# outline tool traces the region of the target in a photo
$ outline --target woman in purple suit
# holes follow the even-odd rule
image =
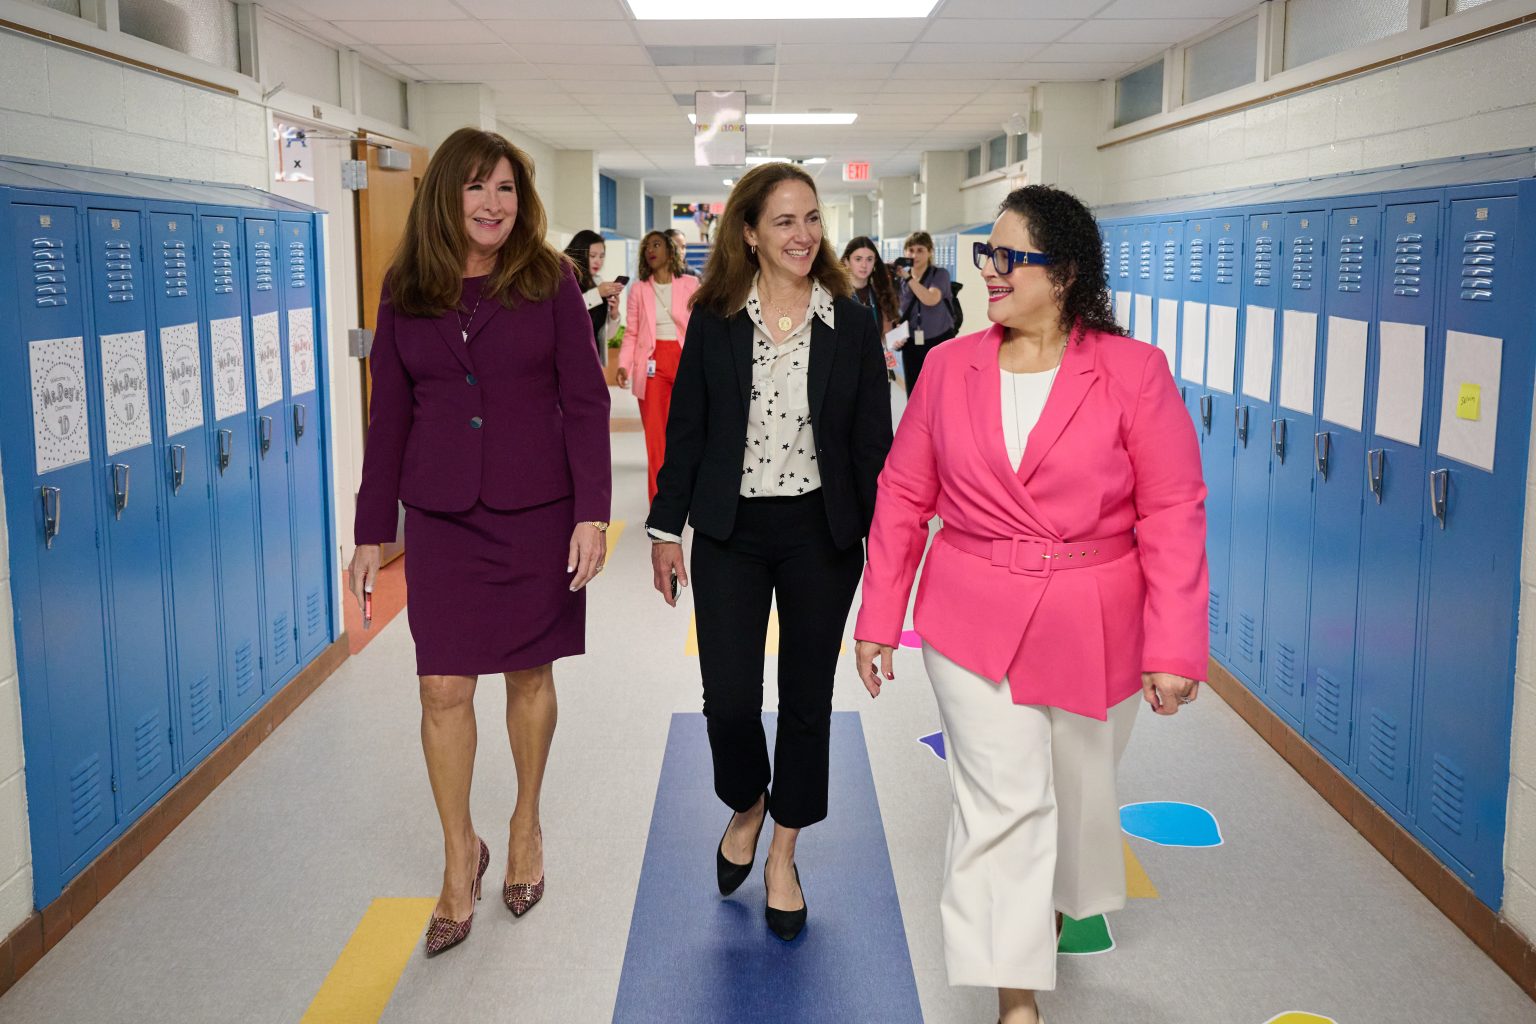
[[[539,794],[557,715],[552,661],[584,652],[585,586],[603,567],[610,497],[609,396],[592,343],[592,326],[574,272],[559,251],[545,241],[546,221],[529,158],[500,135],[466,127],[452,134],[434,154],[420,186],[382,298],[370,365],[373,377],[369,433],[357,506],[350,588],[361,603],[380,565],[380,544],[396,536],[397,500],[406,506],[408,617],[416,647],[425,761],[445,840],[445,865],[441,894],[427,933],[426,955],[436,955],[466,939],[490,853],[471,822],[469,798],[477,738],[473,702],[478,675],[504,673],[507,693],[506,720],[519,787],[510,824],[504,902],[519,917],[544,894]]]

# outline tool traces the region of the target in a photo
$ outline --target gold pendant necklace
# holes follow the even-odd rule
[[[788,332],[791,328],[793,324],[791,317],[786,315],[780,317],[777,322],[778,329],[782,332]]]

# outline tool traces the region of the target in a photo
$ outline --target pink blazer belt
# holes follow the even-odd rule
[[[1006,567],[1011,573],[1046,578],[1052,571],[1100,565],[1122,557],[1136,547],[1134,530],[1112,536],[1074,542],[1054,541],[1044,538],[1023,535],[999,539],[985,538],[965,533],[946,525],[939,536],[960,550],[989,560],[994,567]]]

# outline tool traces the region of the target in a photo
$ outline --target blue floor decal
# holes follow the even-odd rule
[[[711,758],[702,714],[673,714],[630,929],[613,1020],[615,1024],[682,1024],[879,1021],[883,1024],[921,1024],[922,1015],[859,715],[844,711],[833,714],[829,817],[802,833],[797,858],[809,909],[809,923],[795,943],[784,944],[766,929],[762,869],[772,823],[764,829],[753,874],[732,897],[721,899],[715,886],[714,852],[730,813],[713,793]],[[775,715],[766,715],[771,750]]]
[[[1121,810],[1122,829],[1129,835],[1164,846],[1199,848],[1221,846],[1223,841],[1219,825],[1213,815],[1207,809],[1191,804],[1176,802],[1145,802],[1125,805]]]

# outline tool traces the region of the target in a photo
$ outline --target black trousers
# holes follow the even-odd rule
[[[864,564],[862,544],[839,550],[831,539],[822,496],[818,490],[802,497],[741,499],[732,536],[724,542],[696,533],[692,550],[692,577],[706,721],[712,754],[716,795],[735,811],[746,811],[765,790],[770,790],[769,811],[776,823],[793,828],[805,827],[826,818],[833,680],[846,621]],[[772,771],[762,721],[765,646],[771,606],[776,603],[779,617],[779,715]]]
[[[951,332],[932,338],[925,338],[925,345],[919,346],[910,337],[900,350],[907,394],[910,395],[915,386],[924,361],[928,353],[940,344],[955,337],[955,333]]]

